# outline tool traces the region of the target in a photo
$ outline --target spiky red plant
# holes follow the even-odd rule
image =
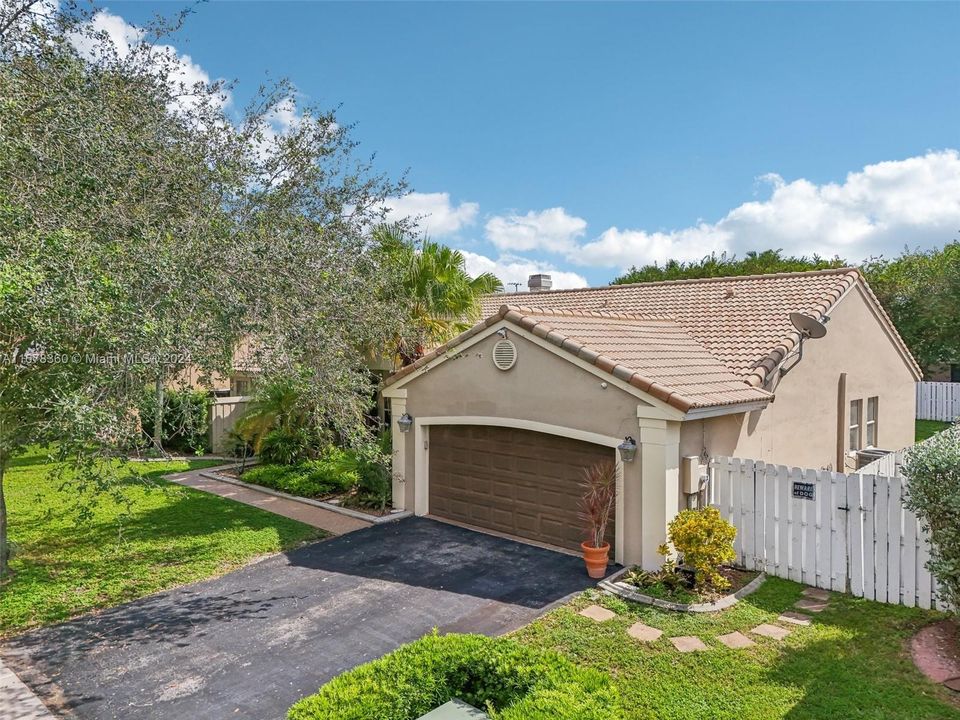
[[[587,542],[596,547],[601,547],[605,541],[606,530],[615,505],[616,495],[616,467],[612,461],[602,461],[585,469],[581,486],[584,490],[580,503],[580,518],[584,521],[587,534]]]

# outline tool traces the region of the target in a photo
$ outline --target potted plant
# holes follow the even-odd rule
[[[603,461],[584,470],[584,479],[581,485],[584,491],[580,504],[581,510],[580,517],[584,520],[588,538],[581,545],[588,574],[591,578],[599,579],[605,576],[609,558],[610,545],[606,540],[606,532],[616,500],[616,469],[613,461]]]

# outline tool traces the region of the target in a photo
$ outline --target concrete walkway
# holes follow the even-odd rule
[[[202,472],[215,472],[217,468],[205,468],[164,476],[167,480],[262,509],[287,518],[293,519],[326,531],[334,535],[341,535],[368,527],[373,523],[328,510],[260,492],[251,488],[246,488],[200,476]]]
[[[31,690],[9,669],[8,670],[0,659],[0,720],[53,720],[53,716]]]

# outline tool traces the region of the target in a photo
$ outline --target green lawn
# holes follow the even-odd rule
[[[749,720],[851,718],[922,720],[959,720],[960,710],[947,704],[947,691],[930,684],[914,668],[904,645],[916,630],[939,615],[914,609],[880,604],[838,595],[810,627],[796,627],[783,643],[758,637],[756,646],[746,650],[729,650],[714,637],[736,630],[745,632],[762,622],[776,622],[775,617],[800,597],[801,585],[771,577],[758,591],[727,611],[713,614],[677,614],[597,594],[582,596],[514,634],[523,644],[558,650],[577,663],[609,672],[618,686],[624,703],[624,718],[651,720]],[[679,635],[698,635],[711,647],[706,652],[679,654],[666,638]],[[630,639],[625,630],[638,620],[664,631],[664,637],[649,645]],[[594,601],[617,612],[617,617],[601,624],[578,615],[577,610]]]
[[[7,474],[5,485],[12,539],[20,547],[13,563],[14,579],[0,587],[0,636],[35,626],[57,622],[96,609],[105,608],[175,586],[220,574],[235,568],[260,555],[282,550],[319,535],[317,529],[258,509],[160,480],[162,474],[222,463],[207,461],[149,463],[138,467],[142,473],[158,480],[156,487],[136,482],[123,489],[132,506],[132,514],[123,516],[127,509],[106,496],[96,504],[91,520],[78,520],[69,488],[63,489],[46,475],[49,467],[40,453],[19,458]]]
[[[932,420],[916,420],[916,441],[919,442],[925,440],[931,436],[949,427],[950,423]]]

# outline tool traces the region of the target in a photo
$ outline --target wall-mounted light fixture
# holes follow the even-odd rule
[[[632,462],[636,456],[637,448],[637,444],[633,437],[629,436],[625,436],[624,441],[617,446],[617,449],[623,462]]]
[[[414,420],[412,416],[408,413],[404,413],[401,417],[397,419],[397,424],[399,429],[401,433],[405,433],[409,431],[413,424]]]

